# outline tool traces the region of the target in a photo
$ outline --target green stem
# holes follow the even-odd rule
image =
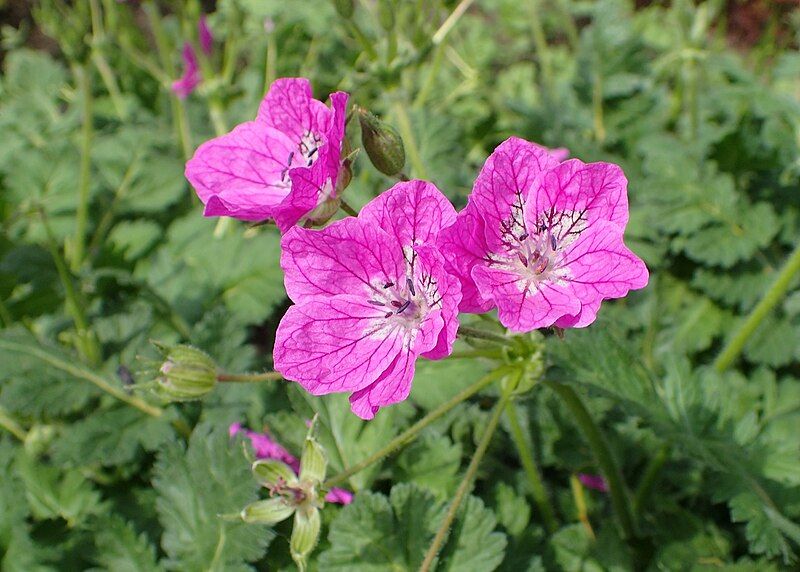
[[[43,349],[3,339],[0,339],[0,348],[10,351],[30,355],[60,370],[90,382],[103,391],[153,417],[160,417],[164,411],[160,408],[152,405],[137,397],[129,395],[122,389],[111,384],[95,373],[83,367],[74,365],[56,356],[49,353]]]
[[[455,351],[448,356],[448,359],[467,359],[478,358],[501,359],[503,356],[499,349],[473,349],[475,350]]]
[[[596,141],[603,143],[606,137],[604,122],[603,93],[603,86],[601,73],[599,63],[597,63],[593,74],[592,93],[593,127]]]
[[[511,430],[511,435],[519,454],[523,467],[528,478],[534,500],[538,507],[548,532],[552,534],[558,530],[558,525],[553,508],[550,502],[540,474],[532,455],[529,441],[526,437],[519,420],[516,403],[511,402],[505,407]]]
[[[175,69],[171,57],[168,39],[161,22],[161,17],[157,5],[153,1],[145,3],[142,7],[147,16],[150,27],[153,33],[162,67],[169,78],[175,77]],[[187,161],[193,155],[193,148],[187,114],[183,101],[170,91],[170,98],[173,118],[175,123],[176,135],[180,143],[184,157]],[[168,82],[164,87],[169,90]]]
[[[363,49],[367,54],[370,60],[374,61],[378,59],[378,55],[370,40],[367,37],[358,25],[358,24],[351,19],[345,20],[345,24],[348,29],[361,45]]]
[[[461,325],[458,329],[458,334],[459,336],[477,339],[481,339],[498,343],[505,345],[510,345],[513,343],[511,339],[503,335],[485,331],[467,326]]]
[[[475,0],[461,0],[461,2],[456,6],[448,17],[434,34],[432,37],[432,42],[435,46],[441,44],[466,11]]]
[[[1,297],[0,299],[0,320],[4,327],[10,327],[13,322],[13,318],[5,303]]]
[[[74,286],[73,279],[61,254],[44,212],[40,209],[39,213],[47,240],[47,247],[56,267],[57,273],[64,289],[65,295],[65,305],[68,313],[72,319],[75,327],[79,350],[84,359],[93,366],[100,363],[102,354],[100,346],[94,335],[89,328],[88,323],[84,310],[84,303]]]
[[[550,65],[549,51],[543,26],[539,15],[541,11],[541,6],[539,0],[531,0],[530,5],[530,19],[534,44],[538,56],[543,82],[548,89],[552,88],[552,75]]]
[[[0,427],[8,431],[18,439],[23,442],[27,439],[27,434],[23,427],[14,419],[0,406]]]
[[[746,342],[773,308],[783,299],[793,279],[800,269],[800,242],[784,264],[775,280],[763,297],[753,309],[738,329],[714,362],[714,367],[718,372],[722,372],[728,368],[740,354]]]
[[[91,74],[87,65],[80,66],[76,65],[74,69],[74,73],[81,99],[82,124],[80,144],[80,158],[78,188],[78,204],[76,214],[76,227],[73,247],[71,254],[71,269],[76,272],[80,269],[84,256],[86,232],[88,223],[88,212],[90,196],[91,154],[91,147],[93,134],[92,95]]]
[[[351,216],[358,216],[358,212],[351,206],[342,198],[340,198],[340,207],[342,211]]]
[[[445,49],[445,44],[439,44],[436,48],[427,74],[423,84],[418,92],[413,104],[414,109],[422,109],[435,84],[436,80],[439,76],[439,72],[444,56]]]
[[[329,479],[322,485],[326,490],[346,480],[353,475],[370,466],[411,441],[424,429],[464,401],[480,391],[497,379],[504,376],[514,370],[508,366],[504,366],[492,371],[439,406],[395,438],[382,448],[363,460]]]
[[[217,382],[232,382],[249,383],[256,382],[280,380],[284,379],[282,374],[278,372],[266,372],[258,374],[227,374],[221,373],[217,375]]]
[[[276,78],[277,58],[277,43],[275,39],[274,33],[268,33],[265,63],[265,79],[264,92],[268,91],[269,87]]]
[[[417,178],[426,179],[426,171],[416,141],[409,116],[405,107],[402,102],[396,102],[393,107],[396,118],[399,131],[404,143],[411,165],[415,172],[414,174]]]
[[[671,449],[669,445],[663,445],[648,464],[634,494],[633,507],[633,511],[635,515],[640,515],[643,508],[653,488],[659,477],[664,465],[668,459]]]
[[[578,520],[581,522],[590,538],[595,539],[595,534],[588,516],[588,511],[585,499],[584,490],[582,485],[576,475],[572,474],[570,477],[570,486],[575,504],[577,513]]]
[[[92,43],[91,57],[111,98],[114,107],[120,120],[125,121],[127,118],[127,110],[113,70],[106,59],[103,50],[105,39],[105,31],[103,25],[102,14],[100,6],[96,0],[89,0],[92,25]]]
[[[545,384],[552,389],[562,400],[572,414],[573,418],[589,443],[595,457],[596,461],[608,483],[612,504],[622,530],[624,538],[628,541],[634,540],[637,536],[634,518],[628,494],[620,471],[605,437],[590,415],[577,393],[568,385],[549,381]]]
[[[420,567],[418,572],[429,572],[449,532],[451,526],[464,499],[471,489],[474,478],[491,441],[503,412],[509,403],[513,392],[522,375],[520,370],[510,383],[504,388],[501,398],[494,409],[464,476],[450,504],[447,512],[430,546]]]
[[[228,131],[227,124],[224,115],[224,110],[220,100],[216,97],[212,97],[209,102],[209,112],[216,135],[219,136],[225,135]]]

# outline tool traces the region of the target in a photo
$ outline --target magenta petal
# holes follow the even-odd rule
[[[396,356],[392,364],[371,384],[355,392],[350,396],[351,410],[362,419],[371,420],[381,407],[400,402],[406,399],[410,392],[415,369],[416,355],[409,352],[404,352]]]
[[[456,219],[456,212],[452,205],[433,183],[419,180],[398,183],[371,201],[359,212],[359,219],[375,224],[395,238],[398,243],[404,247],[414,246],[435,241],[440,231],[454,223]]]
[[[621,169],[616,165],[609,163],[594,163],[586,164],[576,159],[572,159],[560,164],[542,177],[538,182],[536,191],[526,214],[529,222],[533,222],[552,209],[558,212],[585,213],[586,223],[590,225],[595,221],[602,220],[614,222],[623,231],[628,220],[627,180]]]
[[[289,193],[289,187],[282,179],[285,168],[285,159],[292,151],[293,145],[283,134],[258,122],[246,122],[236,127],[232,132],[203,143],[187,163],[185,175],[192,184],[201,200],[207,205],[213,197],[218,197],[219,203],[206,212],[207,216],[222,214],[248,220],[260,220],[268,217]]]
[[[332,112],[323,102],[314,99],[310,82],[304,78],[279,78],[272,83],[268,92],[260,105],[257,120],[286,134],[299,142],[308,131],[318,134],[323,134],[327,132],[332,120]]]
[[[203,52],[206,56],[210,56],[212,54],[214,38],[207,23],[207,19],[205,15],[201,15],[198,22],[198,30],[200,46]]]
[[[608,484],[602,476],[598,475],[582,474],[578,474],[578,478],[581,483],[588,488],[596,490],[600,492],[607,493],[608,491]]]
[[[333,112],[333,117],[326,135],[327,142],[324,159],[326,168],[327,179],[331,180],[331,191],[332,197],[336,195],[338,178],[341,167],[342,159],[341,155],[345,132],[347,112],[346,110],[348,99],[348,94],[343,92],[336,92],[330,95],[331,104],[331,108]]]
[[[461,299],[461,285],[457,277],[445,270],[445,262],[438,249],[432,246],[425,245],[415,248],[419,262],[419,273],[429,277],[437,283],[438,296],[441,300],[441,309],[439,315],[431,313],[422,324],[422,339],[415,345],[414,350],[427,359],[438,360],[450,355],[455,341],[459,324],[458,318],[459,306]],[[435,345],[425,338],[428,336],[435,336]]]
[[[482,266],[476,266],[472,272],[478,286],[483,291],[491,292],[498,306],[498,318],[503,325],[515,332],[527,332],[538,328],[551,326],[564,315],[579,313],[581,307],[580,303],[567,286],[547,281],[535,282],[526,279],[514,272],[502,269]]]
[[[347,218],[336,222],[321,230],[311,230],[295,227],[285,234],[281,242],[281,266],[284,271],[287,294],[295,303],[320,297],[326,298],[336,294],[361,295],[364,301],[375,290],[383,290],[385,284],[396,282],[405,275],[402,256],[398,247],[386,233],[355,218]]]
[[[583,305],[579,318],[573,327],[582,327],[593,322],[602,300],[623,297],[631,290],[643,288],[648,282],[649,274],[644,262],[633,254],[623,243],[621,230],[614,223],[599,221],[582,233],[578,239],[565,253],[559,265],[569,269],[569,274],[565,276],[576,297],[581,300]]]
[[[177,80],[172,83],[171,89],[180,99],[184,99],[194,91],[201,81],[198,63],[195,51],[192,45],[188,42],[184,44],[182,51],[182,56],[184,67],[183,75]]]
[[[558,162],[551,157],[547,149],[518,138],[512,137],[501,143],[487,159],[476,180],[469,200],[485,222],[485,234],[488,247],[492,251],[502,250],[507,243],[509,233],[518,236],[525,232],[524,212],[526,203],[535,183],[543,173],[557,166]]]
[[[354,498],[354,494],[346,489],[338,488],[334,487],[329,490],[325,498],[326,502],[339,504],[346,505],[351,504]]]
[[[370,304],[361,296],[340,295],[327,298],[316,298],[290,307],[278,326],[273,356],[275,367],[287,379],[299,382],[306,390],[315,395],[346,391],[356,391],[373,383],[394,361],[407,344],[404,329],[390,326],[384,316],[384,310]]]
[[[470,203],[458,215],[455,223],[441,232],[438,239],[439,248],[446,261],[448,271],[455,275],[460,280],[462,297],[459,307],[460,311],[470,313],[481,313],[489,311],[495,305],[493,300],[489,297],[484,297],[478,289],[471,272],[474,266],[485,263],[485,256],[488,250],[484,234],[484,222],[477,213],[475,207]]]

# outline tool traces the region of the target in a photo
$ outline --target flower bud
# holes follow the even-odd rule
[[[294,512],[296,507],[289,502],[286,498],[280,497],[256,501],[246,506],[242,511],[240,516],[243,521],[247,523],[264,524],[272,525],[282,521],[289,517]]]
[[[344,18],[348,19],[352,17],[354,12],[354,0],[332,0],[334,7],[339,15]]]
[[[200,399],[210,392],[215,387],[217,376],[217,368],[215,363],[207,354],[196,348],[186,345],[178,345],[169,347],[156,344],[162,352],[166,358],[159,368],[160,374],[156,381],[156,392],[167,400],[180,401]]]
[[[370,160],[377,170],[388,176],[394,176],[400,173],[405,164],[405,152],[403,142],[397,130],[363,108],[358,108],[358,114],[362,135],[362,144]]]
[[[291,555],[297,566],[300,571],[305,571],[307,558],[317,544],[320,530],[321,522],[319,511],[318,509],[310,507],[306,509],[300,509],[295,513],[294,524],[290,541]]]

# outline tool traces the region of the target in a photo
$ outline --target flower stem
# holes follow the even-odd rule
[[[90,382],[103,391],[153,417],[160,417],[164,411],[159,407],[152,405],[137,397],[128,394],[122,389],[111,384],[95,373],[83,367],[72,364],[50,353],[44,349],[0,338],[0,349],[26,354],[36,358],[60,370]]]
[[[340,199],[340,207],[342,211],[351,216],[358,216],[358,212],[343,199]]]
[[[78,202],[76,214],[76,225],[74,241],[70,258],[70,267],[73,271],[77,271],[83,262],[86,233],[88,222],[88,212],[90,196],[91,154],[91,146],[93,134],[93,107],[91,75],[88,65],[76,65],[73,69],[81,100],[81,108],[82,124],[80,144],[80,158],[78,188]]]
[[[23,442],[27,439],[27,433],[21,425],[6,412],[7,411],[0,406],[0,427],[6,430],[18,439]]]
[[[588,517],[588,512],[583,487],[575,473],[570,476],[570,485],[577,512],[578,519],[583,525],[588,535],[594,540],[596,537]]]
[[[800,269],[800,244],[799,242],[780,271],[774,282],[738,329],[714,362],[714,368],[719,372],[726,370],[738,357],[747,341],[773,308],[783,299],[793,279]]]
[[[483,389],[497,379],[503,377],[514,370],[509,366],[503,366],[489,373],[473,384],[463,390],[444,403],[439,406],[395,438],[382,448],[363,460],[327,480],[322,487],[326,489],[343,482],[353,475],[370,466],[411,441],[424,429],[461,403]]]
[[[435,46],[441,44],[469,7],[470,7],[474,0],[461,0],[461,2],[457,5],[432,37],[432,42]]]
[[[540,512],[548,532],[552,534],[558,530],[558,524],[556,520],[553,508],[550,502],[540,474],[532,455],[530,446],[526,438],[519,420],[516,403],[510,402],[505,409],[511,429],[511,435],[519,454],[524,469],[529,481],[531,492]]]
[[[633,513],[640,516],[643,507],[649,496],[658,478],[665,463],[669,459],[670,447],[668,444],[661,447],[654,457],[650,460],[636,489],[633,502]]]
[[[529,14],[532,31],[533,40],[538,58],[543,82],[548,89],[552,89],[552,78],[548,45],[540,17],[541,9],[541,3],[537,0],[531,0]]]
[[[279,380],[284,379],[282,374],[278,372],[266,372],[258,374],[226,374],[222,373],[218,374],[216,378],[218,382],[233,382],[246,383]]]
[[[634,518],[628,494],[620,471],[605,437],[590,415],[584,404],[573,388],[567,385],[546,380],[545,384],[553,390],[562,400],[572,414],[573,418],[589,443],[598,464],[608,483],[612,504],[626,541],[632,541],[637,535]]]
[[[464,498],[470,491],[474,477],[493,437],[501,416],[509,403],[515,388],[522,376],[522,371],[518,371],[509,384],[505,387],[499,401],[494,409],[464,476],[451,502],[447,512],[430,546],[420,567],[418,572],[428,572],[440,550],[449,532],[451,526],[462,503]]]
[[[505,345],[510,345],[513,343],[510,339],[503,335],[485,331],[479,329],[461,325],[458,330],[458,335],[476,339],[481,339],[498,343]]]

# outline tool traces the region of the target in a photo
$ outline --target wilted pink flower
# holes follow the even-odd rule
[[[464,312],[485,312],[497,306],[500,322],[513,331],[522,332],[553,325],[560,327],[583,327],[592,323],[603,299],[624,297],[630,290],[644,287],[648,280],[647,267],[623,244],[623,233],[628,220],[627,181],[619,166],[607,163],[584,163],[575,159],[561,162],[547,149],[518,138],[510,138],[501,144],[487,160],[475,183],[466,208],[459,214],[457,222],[440,235],[440,245],[450,268],[461,278],[463,299],[460,308]]]
[[[605,493],[608,493],[608,485],[605,479],[599,475],[593,475],[580,473],[578,476],[579,481],[586,487]]]
[[[300,471],[300,461],[274,440],[266,433],[259,433],[244,429],[244,433],[251,442],[256,457],[260,459],[273,459],[281,461],[287,464],[298,475]],[[345,489],[333,487],[327,494],[325,498],[326,502],[335,503],[345,505],[350,504],[354,497],[353,493]],[[232,423],[229,428],[229,435],[232,437],[242,431],[242,427],[240,423]]]
[[[212,54],[214,38],[210,29],[207,23],[206,15],[201,15],[198,21],[198,36],[201,49],[206,56],[210,56]]]
[[[204,216],[227,216],[250,221],[274,219],[281,230],[285,231],[302,219],[315,219],[330,198],[335,197],[337,180],[341,166],[341,153],[345,121],[345,111],[348,95],[342,91],[331,94],[332,109],[313,98],[309,81],[302,78],[282,78],[273,83],[261,104],[256,120],[240,124],[227,134],[206,142],[200,146],[186,166],[186,176],[195,188],[205,207]]]
[[[172,91],[181,99],[188,97],[201,82],[201,75],[199,69],[197,57],[194,48],[191,43],[187,42],[183,45],[182,56],[184,66],[183,71],[183,75],[177,80],[172,83]]]
[[[432,183],[417,180],[399,183],[367,204],[356,218],[346,218],[318,231],[295,227],[283,236],[281,265],[284,270],[286,291],[295,304],[289,309],[278,327],[274,352],[275,368],[287,379],[297,381],[313,395],[350,391],[351,410],[363,419],[371,419],[379,408],[404,400],[409,394],[417,356],[438,359],[450,354],[458,326],[457,309],[461,297],[457,279],[445,271],[443,258],[433,245],[440,230],[453,223],[456,217],[453,207]]]

